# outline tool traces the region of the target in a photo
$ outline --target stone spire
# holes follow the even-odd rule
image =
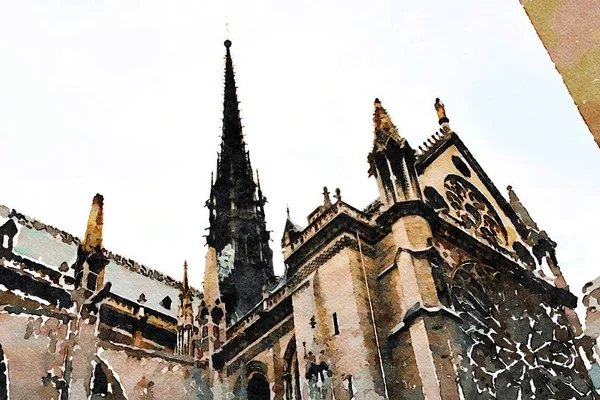
[[[91,210],[89,216],[86,230],[82,244],[84,250],[88,252],[97,247],[102,248],[103,213],[103,196],[100,194],[96,194],[93,199]]]
[[[262,287],[273,279],[272,252],[268,245],[269,237],[264,216],[265,197],[255,182],[248,152],[246,151],[240,116],[231,51],[231,40],[224,43],[226,48],[222,138],[215,179],[211,186],[211,195],[206,204],[210,213],[210,226],[207,241],[210,247],[214,247],[218,256],[224,258],[223,265],[228,266],[219,276],[221,296],[226,305],[228,317],[234,318],[242,316],[262,300]]]
[[[284,231],[281,240],[281,246],[285,257],[293,252],[294,248],[294,242],[304,229],[303,227],[297,224],[291,219],[289,207],[286,208],[287,216],[286,221],[284,227]],[[324,191],[328,194],[326,187],[324,187]]]
[[[264,219],[265,218],[264,207],[267,201],[266,197],[264,197],[261,187],[260,178],[258,169],[256,170],[257,186],[257,210],[259,214],[259,217]]]
[[[188,294],[190,293],[188,278],[188,265],[187,261],[184,261],[184,270],[182,284],[182,293],[187,295]]]
[[[77,256],[74,267],[75,271],[76,300],[81,304],[83,298],[88,298],[95,292],[101,288],[104,283],[104,273],[108,260],[104,254],[102,248],[103,206],[103,196],[97,193],[93,199],[84,238],[80,246],[78,247]]]
[[[180,295],[179,294],[180,302],[178,307],[177,322],[178,331],[177,338],[177,353],[184,355],[193,355],[193,346],[192,339],[194,332],[194,318],[192,300],[192,295],[188,281],[188,266],[187,261],[184,261],[184,272]]]
[[[224,107],[223,122],[223,139],[224,143],[234,148],[239,147],[243,148],[243,140],[242,127],[239,109],[239,102],[238,102],[233,65],[230,49],[232,42],[227,39],[224,43],[226,48],[225,67]]]
[[[377,180],[381,201],[385,206],[389,207],[398,202],[420,199],[420,191],[416,173],[414,152],[405,138],[401,137],[387,112],[381,104],[380,100],[376,98],[374,104],[375,109],[373,117],[374,127],[374,139],[373,148],[368,157],[369,167],[369,176],[375,176]]]
[[[390,138],[398,142],[402,142],[404,140],[398,132],[389,115],[377,97],[374,102],[375,109],[373,117],[374,127],[374,144],[380,146],[385,145]]]
[[[509,203],[517,215],[528,229],[533,230],[536,232],[539,232],[539,228],[535,222],[531,217],[528,211],[522,203],[513,189],[512,186],[508,185],[507,189],[509,197]]]

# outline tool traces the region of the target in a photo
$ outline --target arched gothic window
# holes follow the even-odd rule
[[[300,400],[301,396],[299,366],[296,348],[296,340],[294,336],[290,341],[284,355],[284,373],[283,377],[285,396],[285,400]]]
[[[270,400],[270,388],[269,383],[266,377],[262,374],[258,372],[254,372],[250,377],[247,384],[247,400]]]
[[[237,381],[233,391],[235,399],[254,400],[269,400],[271,397],[271,392],[270,385],[267,378],[268,374],[268,370],[265,363],[254,360],[248,362],[243,370],[243,374]]]
[[[97,359],[92,377],[91,385],[91,391],[92,393],[91,400],[100,400],[109,398],[115,400],[124,400],[126,399],[121,386],[109,368],[101,360]]]
[[[108,378],[105,372],[104,372],[101,364],[96,364],[94,371],[93,377],[92,394],[92,399],[98,399],[105,398],[108,394]]]

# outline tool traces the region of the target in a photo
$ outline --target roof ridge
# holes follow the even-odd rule
[[[16,209],[8,207],[9,206],[0,205],[0,208],[4,208],[10,210],[7,215],[7,218],[15,218],[23,225],[33,228],[39,231],[43,230],[47,232],[54,237],[60,235],[63,242],[69,244],[73,243],[77,245],[81,244],[81,240],[78,237],[58,228],[51,225],[46,224],[41,221],[21,213],[16,210]],[[22,223],[24,220],[24,224]]]
[[[179,281],[167,274],[149,267],[130,258],[121,255],[104,248],[102,249],[106,257],[114,261],[121,266],[126,267],[131,271],[145,276],[151,279],[168,284],[168,285],[176,288],[180,288],[181,281]],[[190,290],[193,294],[201,294],[202,292],[198,289],[192,286],[189,286]]]
[[[46,224],[41,221],[19,212],[16,209],[0,204],[0,209],[3,208],[7,210],[7,218],[13,219],[17,219],[20,224],[40,231],[41,230],[45,231],[55,238],[60,235],[63,242],[67,244],[81,245],[81,241],[78,237],[51,225]],[[158,281],[163,282],[173,287],[179,288],[180,282],[168,275],[157,270],[146,266],[132,259],[124,257],[103,247],[103,251],[108,258],[113,260],[121,266],[126,267],[132,271]],[[192,293],[197,294],[202,293],[198,288],[190,287]]]

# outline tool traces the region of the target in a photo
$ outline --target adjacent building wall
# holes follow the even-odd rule
[[[525,10],[569,91],[579,111],[594,137],[596,142],[600,147],[600,2],[596,0],[520,0]]]

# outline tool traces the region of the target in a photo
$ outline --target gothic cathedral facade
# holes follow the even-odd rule
[[[534,221],[510,186],[505,199],[452,128],[443,103],[437,98],[434,106],[441,129],[416,150],[409,145],[377,98],[374,103],[373,144],[364,167],[378,187],[378,196],[362,211],[345,202],[338,188],[333,197],[325,187],[322,201],[308,217],[306,227],[287,218],[281,243],[286,265],[285,276],[275,276],[264,209],[266,201],[246,147],[239,113],[230,41],[226,41],[224,104],[222,142],[206,205],[209,211],[208,247],[202,291],[189,285],[186,262],[182,283],[103,248],[104,197],[95,196],[83,240],[0,205],[0,399],[296,399],[593,399],[596,395],[589,374],[597,348],[583,333],[575,310],[578,301],[566,284],[555,253],[556,244]]]

